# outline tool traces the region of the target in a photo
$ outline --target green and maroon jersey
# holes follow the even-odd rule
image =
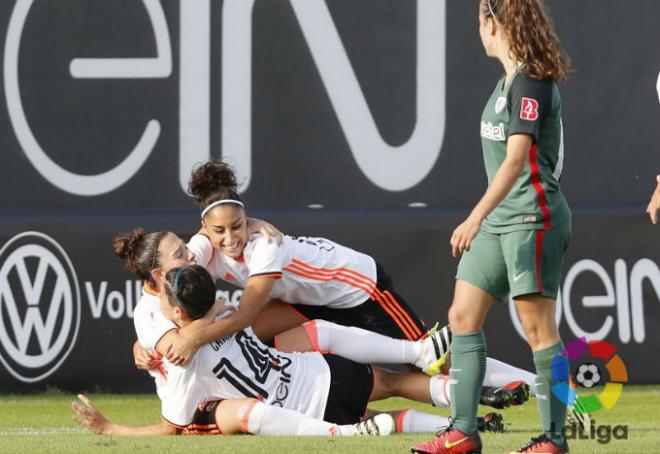
[[[484,161],[489,185],[506,156],[508,138],[515,134],[528,134],[534,138],[523,171],[508,194],[483,223],[484,230],[494,233],[502,233],[520,230],[548,229],[570,221],[571,213],[560,189],[559,179],[561,174],[563,161],[563,137],[561,115],[561,103],[556,83],[550,79],[533,80],[520,73],[516,73],[508,86],[504,86],[504,78],[500,79],[486,105],[481,117],[481,135]]]

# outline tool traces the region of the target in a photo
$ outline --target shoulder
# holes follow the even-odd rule
[[[550,97],[556,84],[553,80],[548,78],[539,80],[531,78],[523,74],[518,74],[512,81],[509,93],[511,97],[524,96],[535,98],[545,98]]]

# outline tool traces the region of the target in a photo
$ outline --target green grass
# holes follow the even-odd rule
[[[347,452],[400,453],[409,452],[410,445],[431,438],[433,434],[410,434],[381,438],[260,437],[252,436],[212,437],[110,437],[93,435],[78,427],[71,418],[70,403],[74,396],[62,393],[50,393],[24,396],[8,395],[0,396],[0,453],[158,453],[192,452],[199,453],[237,452],[254,453],[329,452],[342,453]],[[572,453],[621,453],[660,452],[660,422],[657,416],[659,408],[660,386],[627,386],[617,405],[610,411],[602,411],[594,414],[598,425],[628,425],[628,440],[613,440],[607,444],[601,444],[594,440],[573,440],[570,445]],[[92,394],[91,398],[110,420],[127,424],[153,424],[159,422],[159,403],[155,395],[120,395]],[[502,411],[506,422],[511,424],[507,433],[483,435],[484,453],[501,453],[520,446],[537,433],[538,418],[534,399],[527,404]],[[389,410],[410,407],[447,414],[446,408],[442,411],[400,399],[392,399],[373,404],[372,409]],[[481,414],[488,410],[482,407]]]

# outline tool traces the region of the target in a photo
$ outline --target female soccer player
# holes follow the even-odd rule
[[[456,453],[481,452],[481,441],[475,429],[479,387],[485,370],[486,344],[482,327],[487,313],[495,301],[504,301],[511,294],[533,355],[537,373],[536,392],[543,433],[517,452],[565,453],[569,450],[562,432],[566,415],[566,405],[550,388],[552,357],[563,350],[554,316],[563,257],[569,241],[571,213],[561,192],[559,182],[563,160],[561,106],[557,84],[564,81],[569,65],[540,0],[479,0],[479,31],[486,54],[502,63],[505,74],[498,82],[482,113],[481,132],[484,161],[489,183],[488,188],[467,219],[454,230],[450,241],[453,256],[462,255],[458,268],[453,302],[449,312],[449,321],[453,332],[451,377],[453,425],[431,442],[413,446],[413,452],[436,453]]]

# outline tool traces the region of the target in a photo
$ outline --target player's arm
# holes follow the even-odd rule
[[[274,240],[278,245],[282,244],[283,238],[283,234],[276,227],[269,223],[265,221],[259,219],[247,217],[247,227],[251,237],[254,237],[255,234],[261,234],[265,238],[267,242]],[[201,233],[204,229],[200,230],[200,234]]]
[[[508,194],[523,170],[528,156],[529,150],[533,142],[533,137],[528,134],[516,134],[509,137],[507,144],[507,153],[505,159],[499,168],[485,193],[465,221],[454,230],[451,239],[452,254],[455,258],[465,250],[469,250],[472,241],[479,231],[484,220]]]
[[[141,346],[139,342],[135,341],[133,345],[133,355],[135,364],[138,370],[150,370],[156,368],[161,362],[159,355],[155,355],[149,350]]]
[[[180,329],[177,336],[171,335],[165,336],[158,344],[158,350],[164,354],[170,362],[176,365],[185,365],[201,346],[223,337],[231,335],[249,326],[267,302],[271,290],[278,276],[268,274],[249,277],[244,290],[238,310],[227,317],[210,323],[206,318],[195,321],[185,327]]]
[[[80,401],[73,401],[71,406],[74,413],[73,419],[80,424],[86,427],[91,431],[97,434],[121,436],[167,435],[174,435],[178,434],[182,431],[163,420],[158,424],[147,426],[128,426],[114,423],[107,419],[93,404],[90,399],[83,395],[78,395]]]

